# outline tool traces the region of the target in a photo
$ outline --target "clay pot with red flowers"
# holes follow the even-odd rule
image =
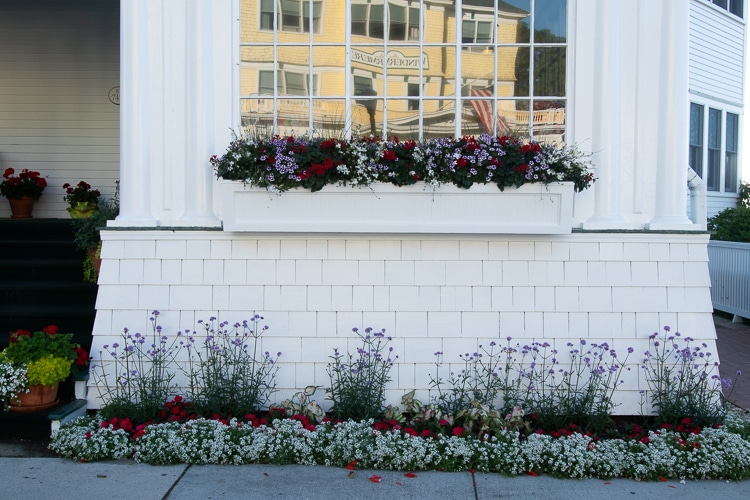
[[[10,342],[7,348],[0,353],[0,362],[3,366],[0,372],[0,387],[5,387],[1,394],[4,400],[6,410],[14,412],[30,412],[46,410],[58,404],[57,391],[60,382],[65,381],[74,369],[87,366],[89,361],[88,353],[72,340],[73,334],[60,334],[57,326],[49,325],[41,331],[32,332],[25,330],[18,330],[10,334]]]
[[[46,179],[38,172],[27,169],[23,169],[17,174],[13,168],[8,168],[4,171],[2,182],[0,182],[0,194],[8,199],[11,207],[12,218],[31,218],[33,210],[34,202],[40,198],[44,189],[48,185]]]

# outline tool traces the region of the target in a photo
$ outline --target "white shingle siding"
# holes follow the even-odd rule
[[[264,236],[216,231],[111,231],[106,231],[93,353],[104,343],[111,343],[124,327],[144,331],[148,325],[148,310],[159,309],[165,333],[198,326],[194,322],[214,315],[231,323],[262,313],[270,329],[264,338],[264,350],[281,351],[278,401],[309,384],[328,385],[325,369],[334,348],[355,350],[352,327],[387,328],[399,358],[388,393],[392,404],[406,391],[417,388],[420,399],[428,400],[429,374],[434,372],[435,351],[444,351],[446,362],[457,362],[459,353],[474,352],[478,345],[510,336],[522,343],[544,339],[564,351],[566,342],[582,338],[616,345],[621,354],[633,345],[633,370],[627,374],[626,391],[617,395],[625,403],[617,411],[628,415],[641,411],[630,392],[636,391],[638,372],[636,365],[649,335],[666,324],[708,344],[715,353],[707,267],[706,234],[581,233],[559,236],[403,237],[360,235],[341,236],[301,235]]]

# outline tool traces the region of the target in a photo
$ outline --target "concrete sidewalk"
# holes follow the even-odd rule
[[[750,498],[750,482],[694,481],[641,482],[630,480],[575,480],[525,476],[508,478],[495,474],[476,474],[473,478],[471,473],[418,472],[414,478],[405,477],[403,472],[379,471],[354,471],[351,475],[347,469],[312,466],[275,466],[269,465],[211,466],[150,466],[128,461],[81,463],[58,458],[0,458],[2,477],[1,498],[18,500],[46,498],[65,499],[148,499],[264,499],[273,498],[302,500],[377,499],[409,498],[420,499],[440,498],[451,499],[468,499],[523,498],[571,500],[590,498],[613,500],[634,498],[659,500],[720,498],[729,500]],[[369,479],[374,475],[382,477],[377,484]]]

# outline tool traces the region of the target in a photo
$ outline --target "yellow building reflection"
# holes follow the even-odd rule
[[[320,135],[369,134],[410,138],[481,134],[532,133],[540,140],[563,140],[565,121],[565,36],[548,29],[531,31],[533,14],[531,0],[472,0],[456,1],[364,0],[241,0],[240,22],[240,73],[242,126],[254,132],[305,133],[311,130]],[[536,0],[557,5],[565,8],[565,0]]]

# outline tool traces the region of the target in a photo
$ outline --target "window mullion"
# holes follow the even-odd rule
[[[424,49],[423,45],[424,41],[423,33],[424,29],[422,23],[423,17],[422,13],[424,8],[423,0],[418,0],[419,6],[419,24],[418,55],[420,61],[419,68],[418,84],[419,92],[418,122],[419,131],[418,136],[420,140],[423,139],[424,111],[425,106],[424,105],[423,95],[425,94],[424,87],[424,69],[423,60]],[[410,15],[411,13],[410,4],[407,3],[407,38],[409,35],[410,27],[412,22]]]
[[[302,0],[306,3],[306,7],[308,10],[309,35],[308,42],[308,66],[307,85],[308,115],[308,128],[311,135],[314,133],[314,120],[313,91],[314,87],[313,82],[314,78],[313,67],[314,54],[313,47],[314,25],[314,8],[313,10],[314,0]],[[302,29],[305,30],[304,21],[304,14],[302,20],[303,25]]]
[[[534,114],[535,92],[534,86],[535,80],[535,26],[535,0],[530,0],[530,8],[531,12],[530,21],[530,26],[529,41],[530,45],[529,50],[529,113],[528,118],[529,136],[534,137]]]
[[[346,2],[344,28],[345,32],[344,41],[344,90],[344,137],[347,139],[351,138],[353,125],[352,108],[353,83],[352,62],[352,36],[351,32],[352,16],[352,2]]]
[[[383,17],[383,76],[382,80],[383,89],[382,93],[383,107],[383,113],[381,133],[386,138],[388,134],[387,118],[388,118],[387,101],[386,97],[388,94],[388,79],[389,75],[387,59],[388,61],[388,52],[390,32],[390,11],[389,6],[390,4],[388,0],[384,0]]]
[[[454,81],[454,117],[454,137],[461,137],[462,133],[462,102],[461,98],[463,81],[462,66],[462,31],[463,19],[462,2],[456,2],[455,27],[455,39],[454,46],[455,54]]]

